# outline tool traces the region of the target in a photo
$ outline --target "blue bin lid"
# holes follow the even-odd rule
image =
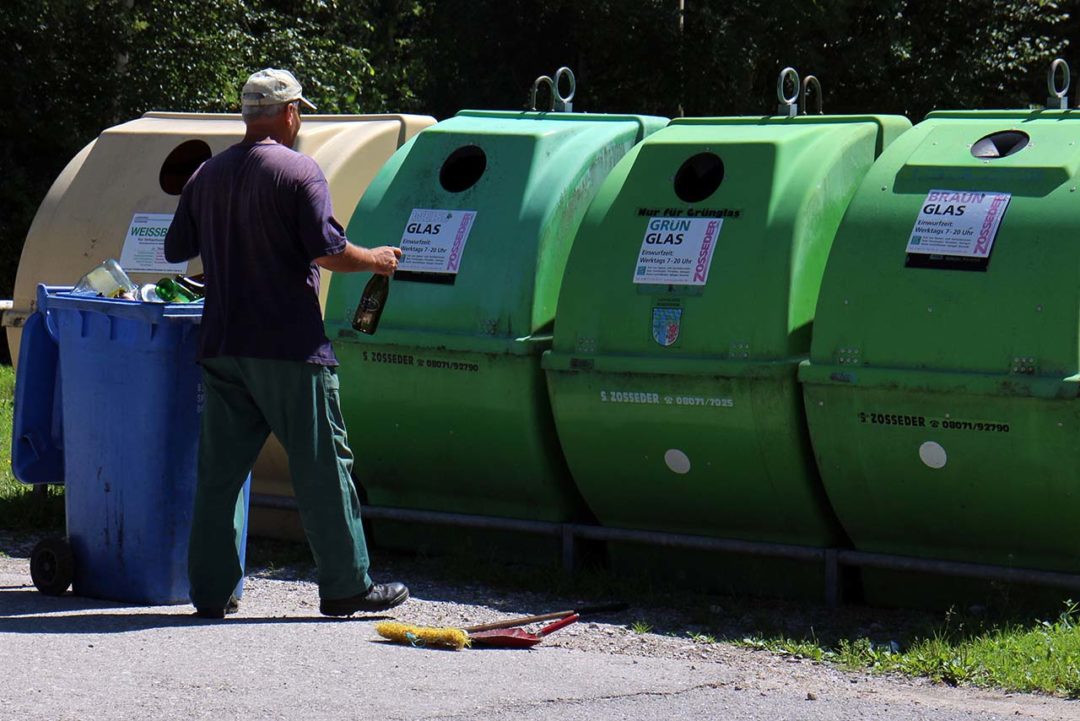
[[[38,285],[38,309],[44,313],[56,309],[89,311],[117,317],[130,318],[152,324],[163,322],[187,322],[200,323],[203,310],[203,303],[155,303],[72,294],[69,287],[60,289],[43,285]]]

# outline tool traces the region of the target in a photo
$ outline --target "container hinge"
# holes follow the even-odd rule
[[[1019,356],[1012,359],[1011,370],[1012,374],[1025,375],[1035,375],[1037,371],[1037,359],[1034,357],[1025,357]]]
[[[1068,110],[1068,99],[1067,94],[1071,83],[1070,68],[1067,62],[1061,58],[1057,58],[1052,63],[1047,74],[1047,85],[1049,96],[1047,102],[1047,109]],[[1062,83],[1060,89],[1057,84],[1059,67],[1061,69]]]
[[[845,347],[838,350],[837,359],[839,365],[861,365],[861,349],[854,347]]]
[[[575,352],[588,354],[597,352],[598,348],[597,340],[595,337],[583,336],[578,335],[575,341]]]
[[[729,345],[728,359],[749,359],[751,352],[751,344],[748,342],[738,341],[734,341]]]
[[[537,78],[534,82],[531,93],[531,107],[532,111],[537,111],[537,94],[541,85],[547,86],[551,97],[551,111],[558,112],[572,112],[572,101],[576,92],[576,80],[573,72],[569,67],[563,66],[556,71],[554,78],[544,75]],[[567,95],[563,95],[560,86],[565,76],[569,82],[569,91]]]

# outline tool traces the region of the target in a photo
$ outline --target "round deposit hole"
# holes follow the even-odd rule
[[[486,155],[480,147],[475,145],[468,145],[460,147],[451,153],[444,162],[440,171],[439,180],[444,189],[452,193],[459,193],[475,185],[486,170]]]
[[[690,157],[681,165],[674,178],[674,190],[677,196],[682,200],[689,203],[695,203],[704,200],[713,194],[724,179],[724,165],[722,161],[716,154],[709,152],[703,152]]]
[[[184,186],[200,165],[212,156],[212,152],[208,144],[202,140],[195,139],[186,141],[175,148],[166,158],[160,170],[159,181],[162,190],[169,195],[180,195]]]
[[[971,152],[974,157],[982,159],[995,159],[1010,156],[1022,150],[1028,145],[1030,138],[1026,133],[1019,131],[1002,131],[985,136],[977,141],[972,147]]]

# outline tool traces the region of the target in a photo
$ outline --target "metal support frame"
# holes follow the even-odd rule
[[[842,573],[844,567],[860,567],[912,572],[1080,590],[1080,575],[1031,569],[873,553],[839,548],[825,548],[630,529],[612,528],[586,524],[562,523],[374,506],[364,506],[364,518],[526,533],[560,538],[562,567],[572,574],[576,564],[577,540],[626,542],[673,548],[683,548],[755,556],[781,558],[823,564],[825,577],[824,601],[828,607],[835,607],[842,603]],[[262,494],[251,494],[251,506],[296,511],[295,498]]]

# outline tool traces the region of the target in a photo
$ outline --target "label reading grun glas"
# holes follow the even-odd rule
[[[651,218],[648,222],[637,260],[633,282],[639,284],[683,285],[702,286],[706,284],[716,244],[723,221],[718,218]]]
[[[173,219],[173,214],[153,213],[135,213],[128,227],[119,261],[122,268],[127,272],[142,272],[172,274],[183,274],[187,272],[188,262],[170,263],[164,257],[164,239]]]
[[[960,258],[987,259],[990,254],[1003,216],[1011,199],[1010,193],[957,191],[951,190],[931,190],[922,205],[909,238],[906,250],[907,254],[948,256]]]
[[[476,211],[425,209],[413,209],[400,241],[402,256],[397,270],[424,273],[458,274],[463,252],[476,216]]]

